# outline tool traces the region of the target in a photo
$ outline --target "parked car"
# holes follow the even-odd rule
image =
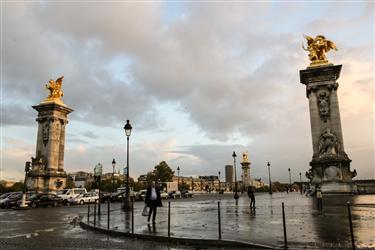
[[[13,192],[5,198],[1,200],[0,201],[0,207],[3,208],[10,208],[16,206],[18,200],[22,198],[22,192]]]
[[[135,198],[136,200],[140,200],[144,201],[145,199],[147,190],[145,188],[144,190],[140,190],[140,191],[136,193]]]
[[[182,190],[182,196],[186,198],[190,198],[188,197],[192,198],[193,197],[193,193],[192,192],[188,190],[184,190],[183,192]]]
[[[163,191],[160,192],[161,199],[168,199],[168,193]]]
[[[87,193],[87,192],[86,188],[73,188],[71,189],[67,189],[59,190],[57,193],[57,195],[63,199],[63,204],[65,205],[69,203],[69,199],[74,198],[83,193]]]
[[[90,193],[85,193],[81,194],[76,197],[74,197],[69,199],[69,204],[77,204],[82,205],[86,203],[94,203],[98,202],[99,198],[99,197],[98,193],[94,192],[88,192]]]
[[[37,194],[30,197],[29,207],[35,208],[39,206],[53,206],[55,207],[59,205],[63,204],[63,198],[60,197],[55,194],[45,194],[41,193],[43,194]]]
[[[173,199],[177,198],[181,198],[182,196],[180,191],[172,191],[170,192],[169,192],[168,196],[170,197],[168,198],[173,198]]]
[[[110,200],[111,197],[111,193],[105,192],[100,192],[100,199],[102,203],[107,202],[109,200]]]

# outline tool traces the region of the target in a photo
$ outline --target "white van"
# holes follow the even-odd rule
[[[66,205],[68,204],[69,199],[77,197],[78,195],[87,193],[87,192],[86,188],[73,188],[71,189],[67,189],[59,190],[57,193],[57,195],[63,199],[63,204]]]

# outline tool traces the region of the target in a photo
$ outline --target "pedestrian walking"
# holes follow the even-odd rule
[[[322,192],[319,186],[317,188],[316,194],[317,202],[318,210],[322,210]]]
[[[250,209],[255,209],[255,198],[254,191],[252,186],[249,186],[247,190],[248,197],[250,198]]]
[[[152,223],[155,224],[155,220],[157,211],[157,207],[162,207],[162,204],[160,195],[160,191],[158,187],[156,186],[155,181],[152,181],[150,186],[147,189],[146,195],[145,198],[145,202],[148,208],[149,206],[150,208],[147,222],[150,223],[151,216],[152,214]]]

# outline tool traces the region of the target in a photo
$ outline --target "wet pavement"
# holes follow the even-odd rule
[[[48,249],[136,249],[151,249],[155,250],[176,249],[198,249],[194,247],[182,246],[166,242],[164,243],[117,237],[113,237],[81,229],[78,224],[79,216],[85,216],[87,212],[87,205],[82,206],[71,206],[52,208],[41,208],[26,210],[22,210],[0,209],[0,250],[27,249],[37,250]],[[218,250],[223,248],[217,248],[213,247],[208,249]]]
[[[171,200],[171,236],[176,237],[204,239],[218,239],[218,207],[217,203],[220,199],[221,213],[222,239],[262,244],[278,247],[283,247],[283,229],[281,203],[285,203],[286,222],[288,245],[293,249],[309,248],[324,249],[351,248],[348,214],[346,203],[349,199],[353,205],[351,206],[356,247],[364,249],[375,248],[375,195],[345,196],[324,196],[323,201],[323,212],[317,211],[314,199],[295,193],[275,193],[271,196],[266,193],[256,193],[256,214],[250,212],[248,199],[244,193],[236,203],[232,194],[226,194],[222,195],[212,194],[197,195],[193,198]],[[154,249],[200,249],[196,247],[173,245],[166,242],[153,242],[137,239],[131,239],[109,236],[81,229],[77,223],[79,215],[87,223],[87,205],[52,208],[41,208],[23,211],[13,210],[0,210],[0,249]],[[163,201],[163,207],[158,209],[157,222],[155,226],[147,225],[146,218],[140,215],[144,204],[136,201],[134,208],[134,233],[167,236],[167,227],[168,201]],[[131,231],[131,215],[122,211],[119,203],[112,203],[110,228],[114,230]],[[97,225],[107,228],[107,204],[102,204],[102,217],[97,221]],[[93,224],[93,215],[89,220]],[[91,205],[91,213],[94,205]]]
[[[357,248],[375,248],[375,195],[364,195],[354,196],[348,195],[330,196],[326,195],[323,199],[323,212],[316,210],[317,205],[314,199],[295,193],[275,193],[271,196],[267,193],[256,193],[256,213],[251,213],[249,207],[249,200],[244,193],[236,203],[232,194],[218,195],[198,195],[194,198],[171,200],[171,236],[175,237],[205,239],[218,239],[218,202],[220,199],[221,215],[222,239],[246,242],[283,248],[284,240],[281,203],[284,202],[285,208],[288,246],[296,248],[334,248],[351,248],[351,241],[346,201],[353,203],[351,207],[355,240]],[[168,212],[168,201],[163,201],[164,207],[158,209],[157,222],[154,227],[147,224],[147,218],[142,216],[143,203],[136,201],[134,209],[134,233],[167,236]],[[110,228],[114,230],[131,231],[131,215],[122,211],[119,204],[111,204],[111,217]],[[107,207],[103,205],[102,209],[104,213],[101,219],[97,221],[97,225],[107,228]],[[93,216],[89,221],[93,224]]]

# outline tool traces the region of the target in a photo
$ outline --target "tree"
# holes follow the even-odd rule
[[[71,188],[75,188],[76,187],[74,181],[70,178],[68,177],[66,181],[66,183],[65,188],[70,189]]]
[[[167,182],[171,182],[173,180],[174,172],[164,160],[157,165],[155,166],[153,171],[148,173],[146,178],[148,182],[153,181]]]

